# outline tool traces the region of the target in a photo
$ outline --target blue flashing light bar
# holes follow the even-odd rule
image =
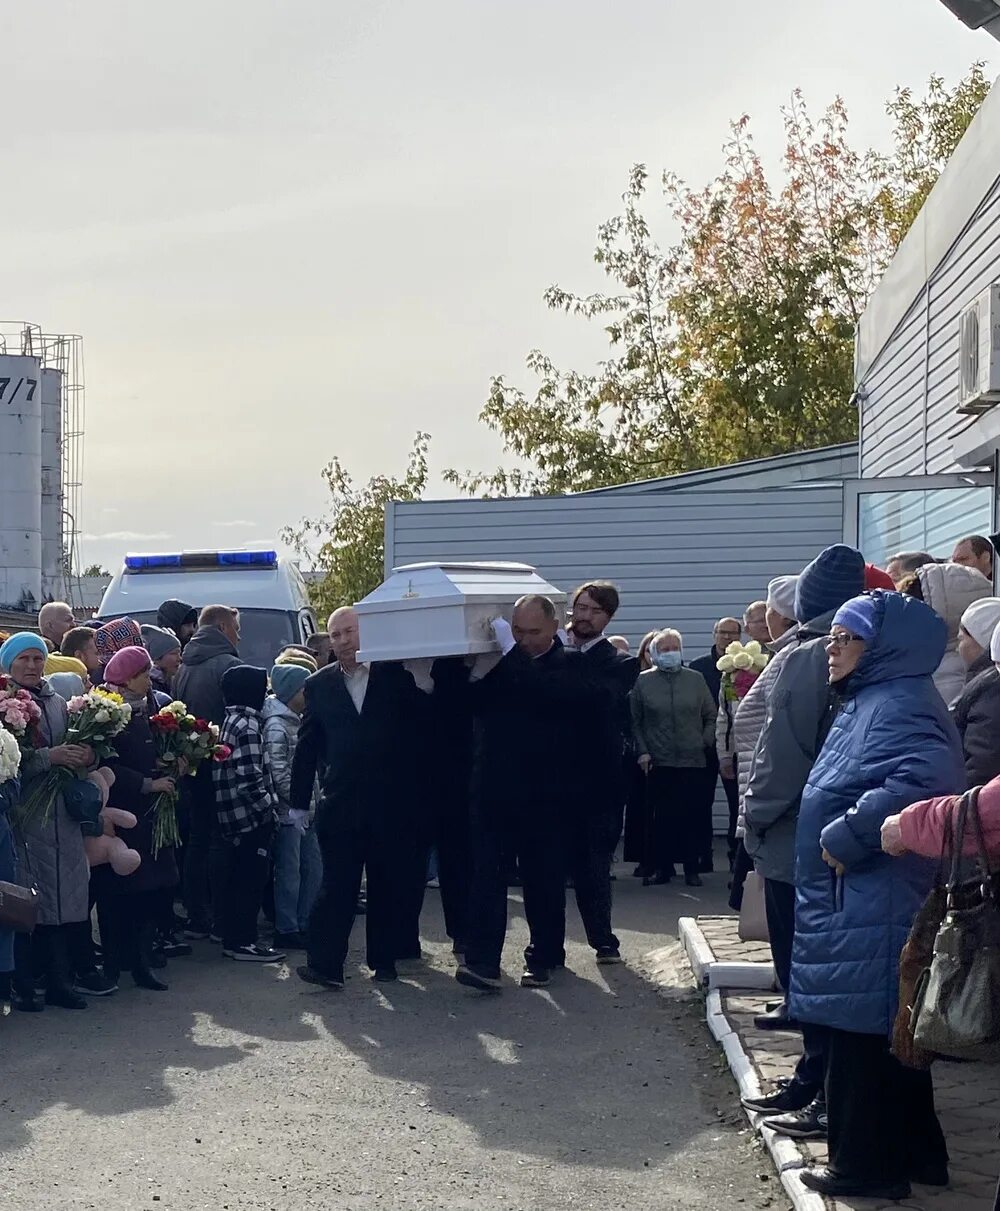
[[[277,551],[271,550],[207,551],[161,554],[127,554],[124,561],[126,571],[133,572],[156,571],[175,568],[274,568],[278,561]]]

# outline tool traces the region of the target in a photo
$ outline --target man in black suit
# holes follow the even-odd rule
[[[345,960],[363,872],[367,875],[367,963],[379,981],[395,980],[400,938],[410,914],[411,837],[424,816],[427,781],[422,775],[429,700],[401,664],[358,662],[359,633],[357,612],[347,606],[334,612],[330,620],[331,645],[335,661],[305,682],[305,707],[292,769],[291,807],[308,811],[316,774],[320,777],[320,799],[315,825],[323,859],[323,885],[310,920],[306,966],[297,969],[301,979],[329,987],[343,987]]]
[[[471,820],[473,871],[465,962],[455,975],[460,983],[488,992],[500,989],[500,961],[507,923],[507,888],[502,856],[507,845],[518,855],[530,939],[521,984],[526,987],[545,987],[553,968],[562,966],[565,958],[565,838],[572,813],[588,813],[593,787],[589,745],[581,761],[576,751],[581,723],[606,737],[611,717],[610,697],[575,656],[570,657],[557,635],[559,620],[550,600],[533,594],[516,603],[512,626],[499,619],[493,625],[503,657],[483,678],[467,685],[467,700],[475,722]]]
[[[631,764],[626,769],[626,758],[632,735],[629,696],[640,672],[637,659],[621,652],[603,634],[619,609],[620,599],[617,587],[606,581],[591,581],[580,586],[571,597],[571,621],[572,643],[566,651],[581,663],[589,677],[603,685],[612,703],[612,717],[604,719],[605,733],[599,736],[593,733],[598,720],[590,720],[588,730],[578,734],[577,745],[587,746],[596,777],[591,789],[589,808],[583,828],[577,814],[567,822],[566,842],[569,871],[573,879],[579,911],[599,963],[614,963],[620,958],[618,941],[611,929],[611,880],[610,862],[621,834]]]

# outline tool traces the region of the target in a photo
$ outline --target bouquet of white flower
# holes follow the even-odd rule
[[[10,732],[0,727],[0,786],[13,780],[18,776],[21,760],[21,750],[16,737]]]

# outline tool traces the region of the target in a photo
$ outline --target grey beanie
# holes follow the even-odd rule
[[[174,650],[180,650],[181,646],[180,642],[170,630],[156,626],[147,624],[140,627],[142,641],[152,661],[156,661]]]

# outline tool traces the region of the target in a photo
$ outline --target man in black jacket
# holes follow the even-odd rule
[[[593,725],[577,735],[577,744],[598,748],[590,756],[594,760],[602,750],[606,759],[596,759],[597,781],[590,792],[595,804],[582,828],[578,819],[569,820],[566,837],[569,870],[574,883],[577,902],[591,946],[595,949],[599,963],[614,963],[620,958],[618,941],[611,929],[611,894],[610,863],[622,831],[626,793],[635,757],[631,747],[632,731],[629,696],[639,674],[638,660],[614,647],[603,633],[619,609],[620,599],[616,586],[600,580],[580,585],[571,598],[572,643],[566,652],[580,660],[588,677],[604,685],[611,702],[610,732],[603,736],[594,736]]]
[[[527,596],[516,604],[511,627],[499,618],[493,626],[504,656],[485,677],[468,685],[468,700],[474,717],[475,739],[472,785],[472,830],[473,872],[466,960],[455,975],[460,983],[485,991],[500,990],[500,961],[507,923],[507,891],[502,859],[506,840],[518,855],[531,942],[526,950],[522,987],[541,987],[548,983],[552,969],[563,965],[565,936],[564,841],[571,815],[589,812],[594,800],[594,769],[589,756],[596,743],[579,755],[577,740],[581,724],[603,736],[610,734],[610,695],[589,676],[578,656],[569,656],[557,636],[558,620],[554,606],[545,597]]]
[[[188,920],[185,936],[192,940],[205,940],[220,928],[224,903],[226,856],[218,830],[215,790],[210,762],[203,762],[184,794],[188,818],[183,864],[183,894]],[[238,610],[224,605],[213,605],[201,610],[197,630],[184,649],[174,688],[175,697],[185,702],[192,714],[221,725],[225,716],[225,705],[221,682],[225,671],[242,663],[238,654],[240,630]],[[165,602],[161,612],[168,606],[182,607],[183,603]],[[175,623],[181,616],[181,609],[173,611]]]
[[[323,884],[310,920],[306,965],[297,969],[302,980],[336,989],[343,986],[345,960],[363,872],[367,875],[367,962],[377,981],[396,980],[396,962],[409,887],[407,853],[414,820],[424,815],[427,789],[423,766],[429,700],[402,665],[391,663],[358,663],[359,635],[357,612],[345,606],[330,617],[330,636],[335,661],[305,682],[305,706],[293,763],[290,802],[293,809],[308,811],[317,772],[320,779],[320,799],[315,825],[323,859]]]

